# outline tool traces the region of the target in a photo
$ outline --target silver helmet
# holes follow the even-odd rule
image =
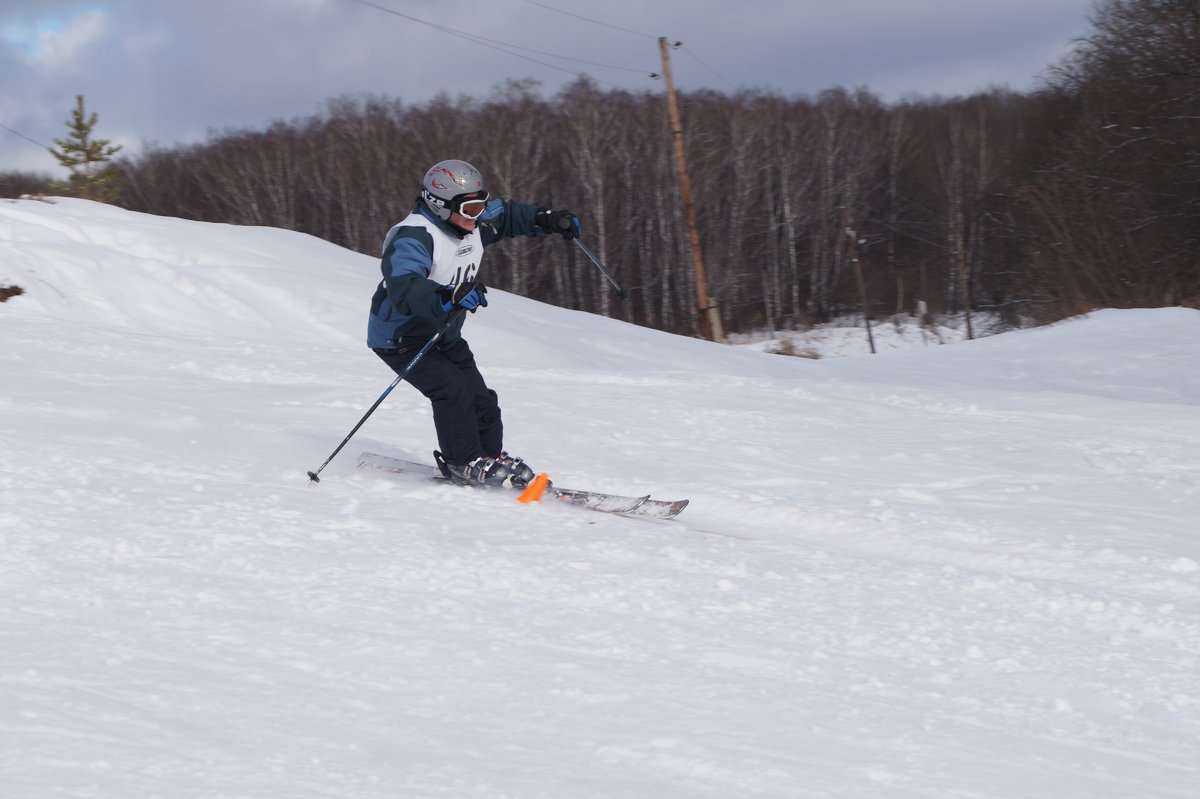
[[[422,182],[421,196],[427,207],[437,216],[445,222],[460,204],[462,195],[478,195],[477,199],[486,199],[488,195],[481,173],[469,163],[461,160],[452,159],[442,161],[436,164],[427,171]]]

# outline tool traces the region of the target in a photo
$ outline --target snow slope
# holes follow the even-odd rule
[[[1054,326],[953,345],[815,362],[680,338],[499,293],[468,324],[468,337],[505,408],[509,447],[565,485],[693,500],[676,522],[641,522],[354,470],[359,450],[423,459],[435,445],[426,402],[406,385],[397,389],[313,488],[305,481],[393,377],[362,344],[376,261],[297,233],[154,218],[80,200],[0,202],[0,282],[27,290],[0,306],[0,790],[5,799],[420,797],[554,799],[788,797],[1162,798],[1196,797],[1200,772],[1200,312],[1184,309],[1105,311]]]

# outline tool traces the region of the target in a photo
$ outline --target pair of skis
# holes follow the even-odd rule
[[[669,519],[675,517],[687,507],[689,501],[685,499],[673,501],[651,499],[649,495],[632,497],[582,490],[565,488],[550,484],[546,490],[546,495],[575,506],[606,513],[652,519]],[[360,454],[358,464],[360,468],[368,468],[396,474],[406,474],[427,479],[451,482],[436,468],[426,464],[412,462],[369,452]],[[505,490],[507,486],[495,490]]]

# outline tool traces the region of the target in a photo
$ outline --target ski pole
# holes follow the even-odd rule
[[[310,483],[319,482],[319,474],[342,449],[398,384],[404,380],[422,358],[437,342],[456,319],[462,314],[463,310],[459,309],[452,313],[446,321],[429,340],[422,347],[393,382],[389,385],[337,447],[317,470],[307,472]]]
[[[583,252],[587,256],[609,281],[617,291],[618,296],[622,299],[627,299],[628,295],[628,290],[621,286],[620,284],[609,271],[593,253],[582,243],[577,236],[573,240]]]

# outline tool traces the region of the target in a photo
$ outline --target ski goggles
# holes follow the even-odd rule
[[[465,218],[473,220],[477,219],[486,209],[489,196],[487,190],[481,190],[468,196],[457,198],[456,206],[453,210]]]

